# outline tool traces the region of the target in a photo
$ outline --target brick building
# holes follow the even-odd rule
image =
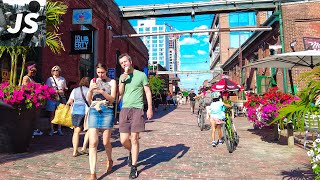
[[[229,75],[234,80],[240,84],[244,85],[246,90],[254,90],[255,92],[262,93],[266,91],[268,87],[276,83],[280,90],[286,92],[290,92],[290,87],[287,69],[273,67],[275,68],[251,68],[249,67],[243,68],[243,66],[268,56],[274,53],[292,52],[290,45],[292,42],[296,41],[294,48],[295,51],[302,51],[307,49],[306,43],[304,42],[306,38],[311,38],[316,39],[320,38],[320,14],[318,13],[320,9],[320,2],[305,2],[283,3],[280,11],[275,12],[269,17],[270,12],[258,12],[256,15],[257,26],[272,26],[272,31],[259,32],[254,32],[246,41],[241,44],[241,48],[236,49],[229,57],[227,60],[221,59],[220,63],[224,73]],[[299,92],[303,86],[303,84],[298,84],[298,76],[303,72],[308,71],[311,69],[301,68],[293,68],[293,82]],[[220,45],[220,50],[217,52],[212,52],[216,57],[219,56],[224,57],[226,53],[229,42],[223,42]],[[212,39],[215,40],[214,33]],[[211,69],[216,68],[213,65]],[[220,24],[223,24],[220,19]]]
[[[63,16],[63,22],[60,26],[60,32],[62,32],[62,40],[66,50],[59,55],[53,54],[49,48],[43,48],[42,51],[41,61],[38,63],[40,66],[42,78],[44,80],[51,75],[50,72],[51,68],[55,65],[59,65],[62,69],[62,74],[70,84],[78,83],[81,77],[86,76],[95,77],[95,64],[99,62],[104,63],[113,71],[116,78],[121,74],[121,68],[118,62],[118,56],[123,53],[128,53],[132,58],[134,67],[142,71],[148,65],[148,53],[147,49],[140,38],[133,38],[127,39],[113,38],[113,35],[128,34],[136,33],[128,21],[121,19],[119,15],[119,9],[116,3],[112,0],[98,1],[92,1],[78,0],[80,1],[62,0],[68,7],[67,14]],[[93,54],[71,54],[71,32],[76,30],[93,30]],[[92,23],[84,25],[72,24],[72,15],[74,9],[79,9],[81,8],[92,8]]]

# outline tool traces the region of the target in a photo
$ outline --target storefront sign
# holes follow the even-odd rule
[[[320,38],[305,37],[303,38],[304,46],[305,50],[320,50]]]
[[[82,31],[71,31],[71,54],[92,54],[93,52],[93,31],[89,30],[84,30]]]
[[[45,0],[22,1],[4,0],[0,0],[0,46],[22,46],[39,47],[44,46],[46,31],[46,8],[42,8],[46,4]]]
[[[108,71],[108,77],[112,79],[115,79],[115,68],[109,68]]]
[[[92,24],[92,9],[90,8],[86,8],[88,9],[73,9],[72,23],[75,24]]]

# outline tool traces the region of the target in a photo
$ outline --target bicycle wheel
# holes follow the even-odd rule
[[[200,118],[200,126],[199,126],[201,131],[203,131],[205,125],[204,124],[204,116],[205,116],[202,110]]]
[[[227,148],[230,154],[231,153],[234,151],[234,143],[232,137],[230,137],[228,124],[223,124],[223,132],[224,138]],[[226,123],[228,123],[227,121]]]

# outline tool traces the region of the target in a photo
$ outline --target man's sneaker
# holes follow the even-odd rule
[[[212,146],[215,147],[217,146],[217,143],[214,141],[212,141]]]
[[[129,176],[129,179],[134,179],[138,177],[138,173],[137,168],[136,166],[132,166],[131,169]]]
[[[219,146],[220,145],[224,143],[224,141],[225,140],[221,139],[219,140],[218,141]]]
[[[49,136],[53,136],[54,134],[54,130],[51,130],[49,134]]]
[[[132,156],[131,152],[129,152],[128,161],[128,166],[131,167],[132,165]]]
[[[58,129],[57,133],[59,134],[57,135],[63,136],[64,135],[61,130],[62,129]]]
[[[33,136],[39,136],[43,135],[43,131],[42,133],[39,129],[36,129],[35,131],[34,129]]]

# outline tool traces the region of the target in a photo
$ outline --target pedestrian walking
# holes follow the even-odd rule
[[[160,94],[156,94],[153,96],[154,102],[155,112],[158,112],[159,105],[161,101],[161,95]]]
[[[195,102],[195,97],[198,95],[195,94],[193,89],[191,89],[191,90],[187,97],[191,98],[190,99],[190,105],[191,113],[194,114]]]
[[[37,71],[36,64],[34,63],[30,63],[32,64],[27,64],[27,69],[26,67],[27,73],[23,78],[22,81],[22,86],[26,86],[31,83],[36,83],[36,81],[34,79]],[[33,127],[38,129],[36,129],[33,132],[33,136],[39,136],[43,135],[43,132],[38,128],[36,128],[39,126],[39,122],[41,110],[37,110],[36,112],[36,116],[35,125],[34,123]]]
[[[73,89],[71,93],[68,101],[67,104],[68,105],[72,106],[72,125],[74,126],[74,130],[72,140],[73,148],[73,152],[72,156],[75,157],[80,156],[78,155],[88,154],[87,146],[89,137],[88,136],[88,132],[85,133],[85,135],[82,148],[80,152],[78,150],[80,133],[84,122],[84,119],[85,115],[89,108],[89,104],[86,98],[89,89],[90,79],[89,77],[84,77],[80,80],[79,87]]]
[[[56,91],[58,95],[58,100],[51,100],[47,101],[46,106],[46,110],[50,112],[49,120],[51,125],[51,129],[49,135],[49,136],[53,136],[54,134],[54,124],[51,123],[54,117],[56,108],[60,103],[65,104],[66,104],[66,102],[65,91],[68,89],[66,85],[66,81],[64,77],[61,76],[61,69],[60,67],[56,65],[51,70],[51,72],[52,76],[47,79],[46,84],[50,87],[52,87],[57,90]],[[61,129],[61,125],[58,125],[58,132],[57,130],[58,135],[62,136],[63,134]]]
[[[132,60],[130,56],[126,53],[119,56],[119,60],[120,66],[124,69],[124,73],[120,77],[119,88],[119,92],[123,99],[123,107],[120,113],[119,132],[120,130],[120,140],[122,144],[129,152],[128,161],[128,165],[131,166],[131,170],[129,176],[130,179],[134,179],[138,177],[137,165],[139,150],[139,133],[145,131],[145,126],[143,106],[143,96],[145,91],[148,106],[147,111],[147,118],[151,119],[153,114],[152,107],[152,95],[149,86],[147,76],[142,72],[137,70],[132,67]]]
[[[97,178],[96,174],[97,148],[99,141],[98,135],[100,130],[103,132],[103,145],[104,145],[107,157],[106,168],[106,172],[111,172],[113,164],[112,155],[112,146],[110,141],[111,135],[111,130],[114,125],[114,115],[113,104],[116,98],[116,81],[112,79],[107,76],[107,68],[104,64],[98,63],[96,66],[96,72],[98,77],[91,80],[87,98],[90,105],[88,121],[89,143],[89,159],[90,173],[89,180],[94,180]]]

